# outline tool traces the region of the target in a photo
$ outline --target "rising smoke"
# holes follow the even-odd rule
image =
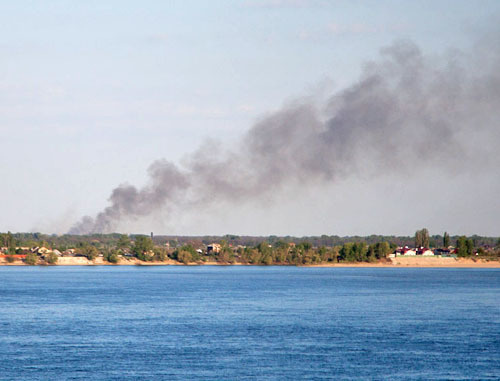
[[[149,167],[149,184],[140,189],[129,185],[122,185],[113,190],[109,199],[110,205],[94,218],[85,217],[69,231],[76,234],[113,232],[120,222],[149,215],[172,204],[200,207],[218,202],[242,202],[278,194],[285,186],[337,181],[362,173],[374,175],[433,167],[447,172],[463,170],[472,164],[470,142],[474,136],[486,136],[490,147],[498,145],[500,102],[500,75],[498,55],[489,53],[483,57],[486,61],[473,57],[482,66],[477,70],[470,66],[468,57],[458,52],[441,59],[425,57],[416,45],[409,41],[399,41],[381,51],[381,58],[376,62],[367,63],[359,80],[351,86],[332,95],[325,104],[319,105],[309,101],[297,101],[266,117],[251,128],[241,139],[236,149],[216,153],[201,149],[191,154],[182,166],[163,160],[156,161]],[[488,157],[488,144],[481,147]]]

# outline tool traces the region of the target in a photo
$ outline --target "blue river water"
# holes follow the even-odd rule
[[[308,268],[285,267],[203,266],[197,267],[169,266],[61,267],[0,267],[0,380],[7,380],[296,380],[303,379],[448,380],[500,380],[500,269]]]

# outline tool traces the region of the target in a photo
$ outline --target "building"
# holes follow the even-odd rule
[[[427,248],[422,247],[417,250],[417,255],[428,256],[434,256],[434,252],[431,250]]]
[[[399,247],[394,253],[395,256],[412,256],[416,255],[416,250],[414,249],[412,249],[407,246],[403,247]]]
[[[211,252],[215,253],[219,253],[221,250],[221,246],[220,244],[212,243],[214,244],[207,245],[207,254],[211,253]]]
[[[439,248],[434,250],[434,255],[438,255],[445,256],[452,254],[451,253],[449,249],[448,249]]]

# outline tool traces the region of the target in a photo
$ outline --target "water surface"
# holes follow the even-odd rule
[[[0,267],[0,379],[4,380],[94,380],[211,379],[378,379],[383,380],[482,379],[500,379],[500,269],[321,268],[217,266],[179,267]]]

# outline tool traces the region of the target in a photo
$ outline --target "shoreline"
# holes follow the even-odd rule
[[[359,267],[360,268],[462,268],[500,268],[500,261],[479,259],[476,260],[468,258],[437,258],[429,257],[425,258],[419,257],[397,257],[395,258],[390,258],[385,261],[380,261],[371,263],[367,262],[306,264],[302,265],[274,264],[270,266],[291,266],[302,267],[333,268]],[[43,263],[33,266],[267,266],[241,263],[223,263],[213,262],[193,263],[185,264],[171,260],[162,262],[146,262],[135,259],[122,259],[116,264],[107,262],[100,258],[90,261],[83,257],[61,257],[57,264],[52,265]],[[2,259],[0,266],[30,266],[19,260],[9,263]]]

